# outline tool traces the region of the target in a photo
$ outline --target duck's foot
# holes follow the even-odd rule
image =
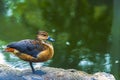
[[[37,70],[33,72],[33,74],[42,75],[46,74],[47,73],[40,70]]]

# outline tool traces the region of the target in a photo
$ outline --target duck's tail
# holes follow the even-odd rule
[[[16,49],[7,47],[6,49],[5,47],[5,52],[14,52],[14,50]]]

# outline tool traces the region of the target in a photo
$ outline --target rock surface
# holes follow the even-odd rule
[[[21,70],[14,68],[11,67],[7,65],[1,64],[0,65],[0,80],[115,80],[114,76],[108,73],[103,72],[99,72],[94,74],[89,74],[82,71],[78,71],[74,69],[67,69],[67,70],[59,68],[43,67],[37,67],[36,70],[39,71],[40,71],[40,70],[44,72],[44,74],[38,74],[40,73],[36,74],[33,74],[30,69]]]

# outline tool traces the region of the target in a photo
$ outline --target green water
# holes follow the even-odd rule
[[[51,0],[15,0],[17,1],[11,0],[1,0],[0,17],[0,46],[5,46],[9,43],[12,42],[21,40],[26,39],[35,39],[37,31],[40,30],[44,30],[48,32],[50,36],[54,38],[56,40],[53,44],[55,50],[55,54],[53,58],[49,61],[41,64],[37,64],[37,66],[41,66],[42,65],[56,67],[68,69],[72,68],[88,72],[88,73],[92,73],[100,71],[104,71],[107,72],[112,73],[111,68],[112,70],[112,58],[111,47],[112,43],[111,36],[113,16],[113,0],[107,1],[103,1],[99,0],[95,1],[91,0],[92,1],[86,0],[55,0],[57,1]],[[28,63],[23,61],[11,54],[7,53],[0,53],[4,56],[3,60],[9,64],[18,68],[20,68],[29,67]],[[1,48],[2,51],[2,47]]]

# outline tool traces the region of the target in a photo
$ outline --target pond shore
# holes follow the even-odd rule
[[[22,70],[10,67],[10,66],[4,64],[0,64],[0,80],[115,80],[114,76],[111,74],[103,72],[98,72],[94,74],[89,74],[85,72],[76,70],[74,69],[67,69],[67,70],[59,68],[47,67],[37,67],[34,69],[39,70],[40,70],[46,73],[42,75],[40,74],[33,74],[31,71],[31,69],[26,69]]]

